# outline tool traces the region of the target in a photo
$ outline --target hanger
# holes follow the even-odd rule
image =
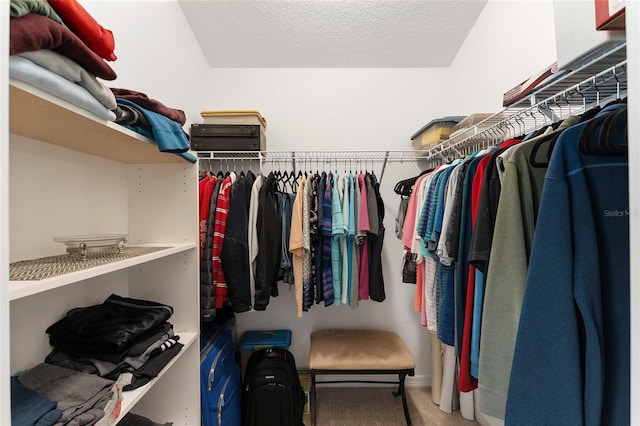
[[[435,168],[429,168],[422,171],[419,175],[400,181],[395,185],[394,190],[395,194],[406,196],[410,196],[412,192],[414,185],[418,178],[424,175],[424,174],[432,172]]]
[[[220,179],[224,179],[225,177],[223,169],[223,165],[222,162],[220,162],[219,169],[216,175],[217,178]]]
[[[546,137],[542,137],[538,140],[536,140],[529,157],[529,161],[532,166],[538,168],[544,168],[548,167],[551,156],[557,140],[561,133],[561,132],[557,133],[551,134]],[[537,158],[539,151],[542,148],[543,144],[548,144],[546,155],[546,161],[542,162],[538,161]]]
[[[294,171],[289,172],[291,173],[285,173],[285,190],[286,188],[287,183],[291,189],[291,193],[295,193],[295,186],[294,188],[295,176]]]
[[[578,148],[583,154],[592,155],[609,155],[626,156],[628,152],[627,139],[627,112],[626,108],[602,116],[598,116],[588,121],[580,136],[578,143]]]
[[[621,98],[620,89],[620,81],[617,74],[616,70],[616,66],[614,66],[613,69],[613,76],[616,81],[616,99],[620,99]]]
[[[397,183],[396,184],[394,188],[394,192],[399,195],[410,196],[417,177],[412,178],[401,181]]]
[[[611,118],[603,123],[603,127],[600,133],[600,137],[599,146],[604,147],[609,154],[626,156],[628,153],[628,123],[627,108],[613,112]]]
[[[302,170],[298,170],[298,172],[296,176],[294,178],[293,183],[295,184],[295,188],[294,192],[297,192],[297,190],[301,182],[300,182],[302,178],[303,174]]]
[[[241,167],[241,171],[239,175],[241,177],[245,177],[244,164],[245,163],[241,160],[239,160],[240,165]],[[235,165],[234,167],[234,172],[235,170]]]

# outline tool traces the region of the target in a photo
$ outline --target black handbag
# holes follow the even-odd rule
[[[416,284],[417,279],[416,276],[416,265],[417,255],[410,252],[406,252],[403,257],[402,270],[402,282],[405,283]]]

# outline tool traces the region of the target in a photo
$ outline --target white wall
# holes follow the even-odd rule
[[[449,70],[449,85],[457,95],[451,97],[456,105],[464,104],[468,112],[498,112],[502,107],[502,97],[505,92],[546,68],[556,61],[556,51],[553,0],[489,0],[485,8],[458,53]]]
[[[267,146],[269,150],[411,150],[410,136],[433,118],[451,115],[465,115],[476,112],[498,112],[502,107],[502,93],[555,61],[553,11],[551,1],[496,1],[488,3],[450,68],[426,69],[211,69],[209,76],[211,90],[205,110],[258,109],[267,119]],[[418,174],[419,164],[389,163],[382,184],[382,196],[385,202],[385,226],[387,230],[383,253],[387,300],[382,303],[365,301],[357,308],[315,305],[301,320],[296,317],[293,293],[280,283],[280,297],[272,299],[266,311],[238,314],[238,330],[287,328],[293,331],[292,350],[300,366],[306,365],[308,359],[309,333],[316,329],[334,327],[379,327],[393,330],[402,336],[417,362],[416,377],[408,383],[430,383],[430,346],[426,330],[420,324],[419,314],[413,312],[415,286],[401,283],[400,266],[402,247],[393,232],[399,197],[392,191],[395,182]],[[535,30],[517,27],[524,19],[535,23]]]
[[[99,24],[113,32],[115,40],[115,53],[118,59],[109,63],[119,76],[113,81],[102,81],[109,87],[125,88],[145,93],[151,98],[158,100],[168,107],[185,111],[188,123],[183,128],[188,132],[190,123],[200,120],[200,109],[204,102],[204,94],[208,85],[207,74],[208,66],[196,40],[176,0],[124,1],[104,1],[88,0],[82,2],[82,6],[90,13]]]

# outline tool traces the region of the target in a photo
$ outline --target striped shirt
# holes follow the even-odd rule
[[[324,305],[329,306],[334,303],[334,298],[333,279],[331,258],[332,214],[332,193],[333,175],[329,173],[326,180],[325,190],[322,199],[322,219],[321,230],[322,248],[321,257],[322,288]]]
[[[213,240],[212,257],[213,282],[215,294],[215,308],[222,308],[227,296],[227,286],[220,257],[225,236],[227,219],[231,198],[231,189],[236,176],[232,171],[223,181],[219,191],[217,200]]]

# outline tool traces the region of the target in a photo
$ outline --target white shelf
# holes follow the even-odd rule
[[[124,269],[159,259],[189,250],[196,247],[195,243],[156,243],[152,244],[144,244],[136,245],[136,247],[169,247],[166,249],[146,254],[120,261],[103,265],[37,281],[9,281],[10,293],[10,300],[15,300],[53,289],[59,288],[64,286]]]
[[[188,163],[186,160],[174,154],[160,152],[155,142],[116,123],[99,118],[85,110],[23,82],[11,79],[10,84],[10,132],[16,134],[82,152],[130,164],[143,163]]]
[[[44,330],[72,308],[97,304],[110,294],[169,303],[174,309],[171,320],[183,346],[181,350],[149,384],[124,393],[118,422],[128,412],[174,420],[179,413],[184,424],[200,424],[199,377],[199,291],[197,166],[177,155],[160,152],[155,142],[114,122],[102,119],[87,111],[21,81],[9,80],[9,144],[12,170],[23,170],[41,166],[47,173],[40,176],[50,184],[45,188],[16,172],[10,180],[9,190],[12,216],[9,228],[13,231],[9,251],[15,255],[10,261],[27,261],[13,266],[16,279],[8,282],[9,338],[9,371],[21,371],[42,361],[51,348]],[[107,229],[126,229],[129,237],[127,248],[154,247],[158,250],[126,250],[116,256],[90,257],[91,267],[79,265],[64,257],[64,248],[52,245],[51,236],[93,233],[95,227]],[[44,198],[47,211],[60,213],[47,216],[46,233],[29,227],[32,204],[24,200]],[[80,201],[81,208],[70,210]],[[48,259],[57,253],[62,258]]]
[[[180,333],[176,332],[180,337],[179,342],[184,345],[180,352],[173,358],[171,360],[159,374],[147,384],[131,391],[127,391],[123,393],[123,399],[121,407],[121,412],[115,423],[120,421],[142,398],[169,369],[186,353],[188,349],[193,343],[198,341],[198,333]]]

